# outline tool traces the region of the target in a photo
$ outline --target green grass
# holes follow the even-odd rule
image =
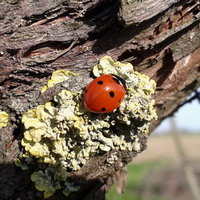
[[[122,194],[118,194],[116,191],[116,186],[112,187],[112,189],[106,194],[107,200],[140,200],[140,197],[138,193],[138,189],[139,187],[142,183],[143,178],[155,167],[158,167],[162,165],[161,163],[157,162],[145,162],[147,163],[135,164],[129,164],[127,168],[128,172],[127,175],[127,179],[125,188],[125,192]]]

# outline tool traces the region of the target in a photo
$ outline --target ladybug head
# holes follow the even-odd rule
[[[125,90],[127,89],[125,80],[119,76],[118,75],[110,74],[113,76],[113,80],[118,84],[124,85],[123,86]]]

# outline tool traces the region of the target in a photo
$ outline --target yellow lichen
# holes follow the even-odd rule
[[[31,176],[31,180],[36,183],[35,184],[36,189],[43,192],[44,190],[44,198],[48,198],[54,194],[56,190],[60,189],[61,188],[60,183],[54,180],[54,179],[56,175],[57,177],[58,173],[57,170],[55,176],[53,175],[49,172],[53,172],[52,168],[47,168],[44,173],[42,170],[40,170],[38,171],[33,173]],[[62,179],[64,178],[60,177],[58,178],[62,178]]]
[[[6,112],[2,111],[0,111],[0,128],[3,128],[7,126],[9,120],[9,116]]]
[[[23,170],[28,170],[29,169],[28,164],[23,162],[19,159],[17,158],[15,161],[15,165],[19,167]]]
[[[62,70],[58,70],[54,72],[53,73],[50,80],[49,80],[47,85],[42,88],[41,93],[45,92],[48,88],[52,87],[57,84],[67,80],[72,76],[76,76],[79,74],[70,71]]]
[[[44,170],[43,171],[41,170],[34,172],[31,176],[31,180],[36,183],[35,184],[36,189],[40,191],[44,191],[44,198],[47,198],[51,196],[56,192],[54,191],[61,189],[61,187],[60,182],[64,182],[67,183],[67,176],[66,169],[64,168],[59,167],[59,168],[54,165],[55,166],[50,165]]]
[[[100,60],[99,64],[95,65],[93,72],[94,76],[99,76],[103,74],[114,74],[122,77],[126,81],[127,90],[124,101],[120,105],[119,109],[115,110],[111,113],[103,114],[92,114],[85,109],[83,105],[83,90],[72,92],[69,90],[63,90],[55,96],[52,102],[48,102],[24,113],[22,118],[25,128],[24,136],[22,143],[26,151],[26,158],[35,157],[40,164],[43,163],[48,169],[39,171],[34,173],[31,178],[35,183],[37,189],[44,192],[45,199],[50,196],[59,188],[58,186],[63,179],[59,176],[61,169],[65,169],[65,178],[69,172],[79,170],[90,157],[104,153],[108,151],[115,150],[126,151],[124,150],[140,152],[141,146],[139,136],[141,134],[148,134],[150,122],[157,117],[154,107],[153,95],[157,84],[147,76],[134,71],[133,66],[129,63],[114,62],[111,57],[105,56]],[[77,75],[72,72],[61,70],[54,72],[51,79],[48,83],[46,89],[56,84],[66,80],[73,76]],[[70,187],[66,179],[66,187],[63,192],[67,195],[77,187]],[[52,170],[58,175],[50,178],[48,176]]]

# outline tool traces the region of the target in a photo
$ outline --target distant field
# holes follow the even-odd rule
[[[179,160],[175,144],[173,140],[173,137],[169,134],[167,135],[160,135],[150,136],[148,142],[148,146],[146,150],[140,154],[139,154],[137,158],[134,159],[134,163],[146,162],[151,161],[155,161],[162,160],[178,162]],[[199,148],[200,146],[200,134],[182,134],[181,136],[181,140],[188,160],[191,161],[199,159],[200,160]]]
[[[145,163],[131,164],[128,165],[127,168],[128,173],[125,187],[125,192],[121,194],[117,193],[116,189],[116,185],[107,193],[106,198],[108,200],[141,200],[140,195],[138,191],[139,188],[142,183],[143,179],[154,167],[159,166],[159,164],[158,163],[146,162]]]
[[[127,170],[128,171],[126,184],[125,188],[125,192],[121,195],[116,192],[116,186],[111,189],[107,196],[107,200],[173,200],[188,200],[187,196],[187,192],[184,188],[184,185],[188,185],[181,181],[183,177],[181,173],[181,169],[177,170],[176,166],[178,166],[179,160],[175,144],[171,135],[156,135],[154,136],[150,136],[148,143],[148,147],[145,151],[138,155],[138,157],[133,160],[133,164],[131,163],[128,165]],[[191,161],[191,163],[200,161],[199,149],[200,145],[200,135],[186,134],[181,135],[181,140],[184,147],[185,152],[188,161]],[[141,189],[145,190],[149,197],[143,199]],[[147,179],[152,173],[153,178]],[[175,188],[179,188],[178,192],[177,194]],[[170,179],[166,179],[167,176]],[[156,189],[152,189],[155,187]],[[146,183],[150,182],[149,184]]]

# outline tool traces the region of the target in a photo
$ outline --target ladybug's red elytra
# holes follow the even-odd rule
[[[84,104],[85,108],[91,112],[98,113],[108,113],[119,107],[120,104],[124,98],[126,91],[125,81],[120,77],[113,75],[106,74],[97,78],[90,82],[88,86],[86,87],[84,97]]]

